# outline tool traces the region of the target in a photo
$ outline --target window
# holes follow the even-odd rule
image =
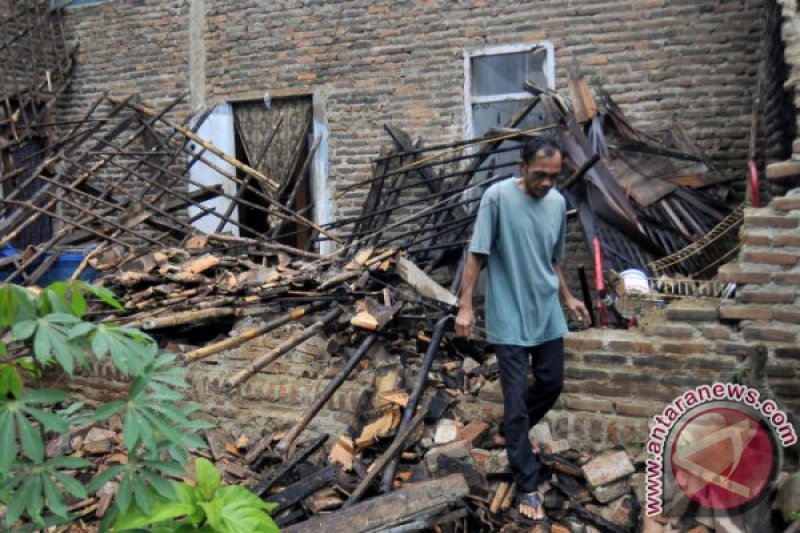
[[[525,101],[530,100],[531,94],[524,90],[524,83],[529,80],[538,85],[552,89],[555,89],[555,69],[553,44],[548,41],[522,44],[491,47],[478,50],[465,52],[465,99],[466,115],[465,134],[470,138],[480,136],[492,128],[504,126]],[[539,124],[543,118],[539,113],[533,112],[521,123],[521,128],[531,128]]]
[[[554,89],[555,81],[554,47],[551,42],[537,42],[512,45],[498,46],[464,52],[465,74],[465,138],[481,137],[493,128],[504,127],[521,107],[531,100],[532,94],[524,89],[525,82],[530,81],[539,86]],[[475,182],[484,181],[491,171],[495,177],[516,174],[519,155],[516,143],[506,142],[499,147],[508,150],[497,153],[484,162],[474,178]],[[543,125],[548,121],[540,106],[529,112],[517,126],[521,129],[528,129]]]

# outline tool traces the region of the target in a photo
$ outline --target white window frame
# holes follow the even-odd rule
[[[464,87],[464,95],[465,115],[464,132],[466,139],[475,137],[473,113],[473,104],[488,103],[508,101],[522,101],[531,99],[531,93],[524,91],[513,93],[500,93],[496,95],[472,96],[472,76],[471,59],[475,57],[526,52],[541,48],[545,49],[546,55],[544,66],[545,75],[548,81],[548,89],[555,90],[556,72],[554,44],[550,41],[537,41],[531,42],[487,47],[464,51],[464,70],[465,74]]]

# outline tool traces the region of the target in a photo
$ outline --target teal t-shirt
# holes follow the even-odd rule
[[[534,346],[563,336],[568,331],[559,298],[559,281],[552,265],[552,260],[563,261],[566,224],[565,201],[559,192],[552,188],[542,199],[533,197],[520,190],[516,177],[489,186],[481,200],[469,250],[473,253],[487,255],[487,290],[485,306],[488,341],[495,344],[508,344],[524,346]]]

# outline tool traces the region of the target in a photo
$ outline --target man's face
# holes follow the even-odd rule
[[[541,156],[539,151],[529,165],[523,162],[520,166],[525,187],[529,195],[539,198],[544,197],[555,184],[562,171],[562,158],[560,154],[556,153],[549,158]]]

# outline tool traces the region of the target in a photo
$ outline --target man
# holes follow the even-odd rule
[[[528,435],[530,428],[540,421],[555,402],[563,386],[563,336],[568,331],[558,296],[576,319],[590,321],[589,313],[582,302],[572,296],[565,283],[560,264],[563,259],[566,225],[565,202],[554,186],[562,170],[562,153],[553,140],[545,137],[537,137],[528,141],[522,148],[521,177],[508,179],[490,186],[482,197],[462,279],[459,311],[456,320],[456,335],[470,337],[476,319],[472,306],[473,292],[483,265],[487,261],[486,329],[488,341],[495,345],[504,400],[504,431],[509,460],[516,481],[520,514],[532,520],[545,520],[542,496],[537,491],[540,480],[540,465],[532,450]],[[532,365],[536,384],[529,389],[526,382]]]

